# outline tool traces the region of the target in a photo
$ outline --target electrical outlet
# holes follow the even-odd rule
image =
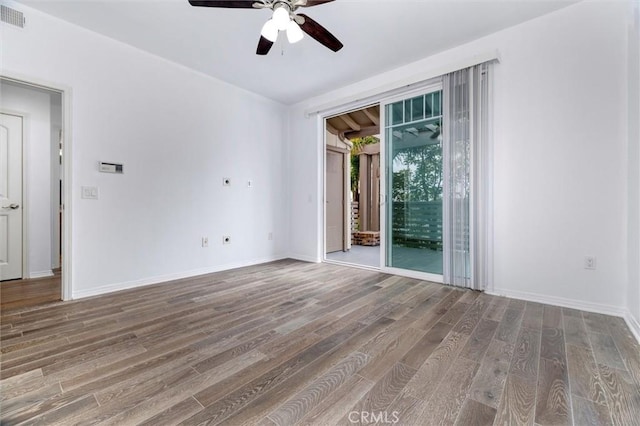
[[[248,180],[247,182],[247,186],[248,188],[252,188],[253,187],[253,183],[252,180]]]
[[[231,244],[231,237],[229,236],[223,236],[222,239],[223,244]]]
[[[223,178],[223,186],[231,186],[231,179],[229,178]]]
[[[594,256],[585,256],[584,261],[584,267],[585,269],[594,270],[596,269],[596,257]]]
[[[202,237],[201,241],[203,249],[204,248],[205,248],[209,246],[208,237]]]

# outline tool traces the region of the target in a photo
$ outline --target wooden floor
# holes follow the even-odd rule
[[[6,281],[0,282],[0,309],[5,310],[40,305],[61,300],[61,274],[60,270],[56,270],[54,276],[45,278]]]
[[[387,424],[414,425],[448,424],[469,425],[546,425],[640,425],[640,349],[622,319],[533,303],[526,303],[414,280],[332,265],[282,261],[78,301],[2,312],[1,424],[33,424],[192,425],[199,424],[320,425]]]

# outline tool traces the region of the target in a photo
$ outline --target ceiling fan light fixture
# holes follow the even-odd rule
[[[274,19],[269,19],[264,25],[262,29],[261,34],[263,37],[272,42],[276,42],[278,35],[278,28],[276,24],[273,20]]]
[[[291,20],[289,13],[288,7],[282,3],[281,6],[276,8],[273,14],[272,19],[276,25],[278,30],[286,30],[288,25]]]
[[[294,20],[290,20],[287,26],[287,36],[289,43],[293,44],[301,41],[303,37],[303,33],[300,27]]]

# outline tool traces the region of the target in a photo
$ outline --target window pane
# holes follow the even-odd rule
[[[433,100],[433,95],[431,94],[427,94],[429,95],[425,95],[425,118],[429,118],[433,116],[433,106],[432,108]]]
[[[404,122],[410,122],[411,120],[411,111],[412,113],[411,104],[411,100],[405,100],[404,103]]]
[[[413,98],[411,101],[412,105],[412,121],[421,120],[424,118],[424,96],[420,96],[420,97]]]
[[[389,125],[389,123],[393,125],[400,124],[404,123],[403,114],[404,110],[403,101],[400,101],[395,103],[391,105],[392,115],[392,120],[388,122]]]
[[[433,104],[434,116],[438,116],[442,114],[442,100],[441,93],[440,91],[433,93]]]

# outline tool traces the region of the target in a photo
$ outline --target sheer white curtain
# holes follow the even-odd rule
[[[445,283],[484,291],[487,286],[489,279],[491,216],[489,211],[491,203],[490,148],[490,114],[489,107],[491,63],[484,63],[445,75],[443,82],[443,95],[444,123],[443,127],[444,207],[443,240],[444,262],[443,274]]]

